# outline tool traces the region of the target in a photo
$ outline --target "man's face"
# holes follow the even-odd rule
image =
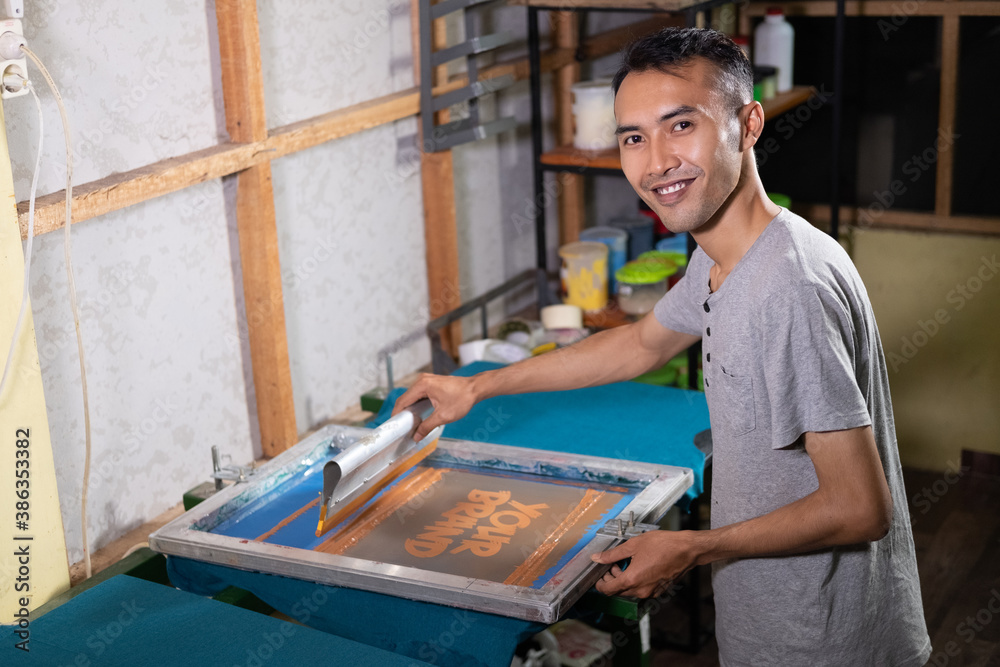
[[[623,171],[634,189],[672,232],[678,233],[698,229],[716,213],[736,187],[740,177],[742,154],[739,150],[739,127],[735,110],[726,107],[724,95],[714,89],[714,65],[701,58],[695,58],[692,63],[678,71],[679,76],[654,70],[627,74],[615,98],[615,110]]]

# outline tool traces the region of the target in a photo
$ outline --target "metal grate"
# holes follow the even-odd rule
[[[515,118],[509,117],[481,123],[478,98],[509,86],[515,81],[512,74],[480,80],[476,55],[504,46],[514,40],[507,32],[476,36],[473,12],[467,10],[491,0],[445,0],[432,5],[430,0],[420,0],[419,21],[420,25],[421,119],[423,134],[423,150],[428,153],[446,150],[458,145],[482,139],[512,129],[516,126]],[[466,41],[435,51],[433,47],[432,26],[434,21],[456,11],[464,11],[464,20]],[[434,68],[464,57],[467,66],[468,84],[464,87],[435,96],[433,74]],[[468,116],[453,122],[437,124],[435,118],[437,112],[463,102],[468,103]]]

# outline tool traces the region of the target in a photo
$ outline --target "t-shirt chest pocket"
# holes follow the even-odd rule
[[[724,366],[720,366],[720,394],[724,401],[724,408],[722,416],[731,434],[737,436],[745,434],[755,429],[756,425],[755,415],[753,385],[752,378],[748,376],[738,376],[728,372]]]

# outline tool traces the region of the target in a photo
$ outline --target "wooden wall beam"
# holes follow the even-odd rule
[[[584,201],[583,186],[583,176],[559,171],[556,176],[559,187],[557,193],[557,200],[559,215],[560,243],[564,244],[578,240],[580,232],[584,229]],[[572,145],[574,138],[574,122],[572,85],[580,80],[580,65],[574,58],[574,61],[555,70],[553,80],[555,105],[556,139],[558,145]],[[552,13],[552,25],[554,33],[554,41],[558,48],[575,51],[579,44],[579,27],[580,13],[561,11]]]
[[[935,213],[899,210],[870,211],[863,207],[845,206],[840,206],[840,216],[841,224],[862,229],[896,229],[925,232],[960,233],[996,237],[1000,237],[1000,217],[983,217],[950,215],[942,216]],[[821,203],[793,204],[793,210],[811,222],[820,226],[828,225],[830,217],[829,204]]]
[[[419,109],[419,94],[414,88],[274,129],[265,140],[246,143],[229,142],[120,173],[74,187],[73,222],[77,223],[210,180],[237,173],[256,165],[345,136],[414,115]],[[64,224],[65,190],[36,198],[35,236],[60,229]],[[19,222],[22,232],[22,238],[26,238],[28,201],[18,203]]]
[[[938,137],[952,137],[956,126],[956,116],[960,38],[960,17],[955,14],[942,17],[941,63],[939,105]],[[950,143],[937,152],[935,198],[935,213],[939,216],[947,216],[951,214],[954,164],[954,145]]]
[[[254,154],[260,147],[250,144],[225,143],[217,146],[161,161],[132,170],[111,175],[73,188],[72,222],[78,223],[191,186],[235,173],[255,164]],[[36,198],[34,232],[36,236],[62,229],[65,216],[65,189]],[[27,236],[28,201],[18,202],[18,215],[22,238]]]
[[[272,180],[270,161],[263,161],[238,172],[236,212],[246,316],[262,448],[265,456],[273,457],[295,444],[298,439],[295,417],[285,321]],[[216,6],[226,123],[231,140],[236,143],[261,142],[267,138],[263,79],[260,55],[259,32],[255,0],[216,0]]]

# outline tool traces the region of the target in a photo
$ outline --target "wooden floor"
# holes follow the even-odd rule
[[[933,647],[931,665],[963,667],[1000,665],[1000,613],[990,610],[1000,610],[1000,477],[965,472],[961,474],[905,470],[904,475],[915,542],[926,620]],[[714,639],[696,655],[670,650],[654,651],[653,665],[657,667],[707,667],[719,665]],[[676,610],[665,610],[654,622],[654,639],[685,621]],[[707,595],[704,607],[707,623],[712,621],[711,602]],[[711,591],[706,583],[702,589]]]

